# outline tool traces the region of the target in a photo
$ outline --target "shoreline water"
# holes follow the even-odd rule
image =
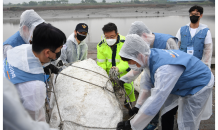
[[[114,20],[119,19],[126,19],[133,18],[131,19],[137,18],[135,19],[144,18],[150,18],[165,17],[180,16],[184,17],[188,17],[189,13],[188,12],[189,8],[194,5],[173,5],[175,6],[168,7],[162,8],[164,7],[153,7],[155,8],[147,7],[131,7],[109,8],[105,8],[87,9],[86,10],[85,5],[83,9],[63,10],[36,10],[36,11],[41,17],[47,21],[65,21],[69,20],[82,21],[89,19],[91,20],[93,19],[99,19],[99,21],[106,18],[106,19],[110,19],[110,18]],[[23,11],[3,11],[3,23],[10,23],[14,25],[19,25],[20,19],[20,15],[21,15]],[[215,6],[207,5],[201,5],[204,9],[204,11],[203,16],[215,16]],[[98,43],[89,43],[88,45],[90,49],[89,48],[89,53],[88,57],[93,58],[91,59],[96,59],[96,52],[97,54],[96,45]],[[215,49],[214,47],[213,56],[214,58],[215,56]],[[215,46],[215,37],[213,37],[213,42]],[[98,22],[98,20],[94,21]],[[122,22],[126,22],[125,20]],[[215,61],[214,59],[211,61]],[[95,23],[94,26],[96,26]]]
[[[117,18],[138,17],[155,17],[176,16],[184,16],[188,15],[188,11],[191,6],[194,6],[192,5],[175,5],[171,7],[162,8],[158,7],[153,8],[147,7],[127,7],[113,8],[109,8],[83,9],[63,10],[36,10],[36,11],[42,18],[46,20],[51,19],[70,19],[97,18]],[[20,16],[23,11],[3,11],[3,20],[16,19],[20,19]],[[215,6],[206,5],[204,6],[203,4],[204,10],[204,14],[202,15],[206,16],[215,15]]]

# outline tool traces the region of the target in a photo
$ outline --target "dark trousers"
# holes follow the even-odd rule
[[[161,120],[162,130],[173,130],[174,124],[174,116],[175,116],[178,109],[178,106],[176,107],[164,114],[161,118]]]
[[[161,112],[158,112],[155,117],[151,120],[149,124],[151,124],[155,126],[159,125],[158,124],[159,114]],[[152,128],[146,128],[149,126],[147,126],[142,130],[147,130]]]
[[[158,121],[159,117],[159,113],[161,112],[158,112],[155,117],[151,120],[150,124],[152,124],[157,125],[159,120]]]

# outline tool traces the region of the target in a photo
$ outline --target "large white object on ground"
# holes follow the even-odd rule
[[[118,102],[114,94],[102,88],[107,85],[107,89],[113,91],[111,82],[107,83],[108,79],[108,76],[105,70],[98,66],[94,60],[88,59],[88,60],[80,61],[71,65],[85,68],[99,73],[101,74],[97,74],[93,72],[79,68],[74,67],[70,66],[65,69],[58,75],[55,86],[55,91],[60,112],[63,123],[63,130],[95,130],[93,129],[102,130],[100,128],[111,128],[115,129],[117,125],[123,118],[123,114]],[[60,123],[60,119],[57,108],[56,103],[51,114],[50,125],[53,128],[57,128]],[[90,82],[97,85],[94,85],[78,80],[79,79]],[[66,74],[70,76],[76,77],[76,79],[62,74]],[[95,128],[89,128],[93,126]]]
[[[140,90],[140,86],[141,78],[144,73],[144,71],[142,72],[141,73],[134,81],[134,88],[139,94]]]

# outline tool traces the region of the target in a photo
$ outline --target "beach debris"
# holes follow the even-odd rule
[[[141,73],[134,81],[134,88],[139,94],[140,90],[140,84],[141,78],[144,72],[145,71],[141,72]]]
[[[74,63],[63,70],[61,72],[57,77],[54,89],[57,100],[57,104],[56,104],[56,102],[51,115],[50,124],[51,128],[58,128],[59,124],[63,130],[91,130],[116,129],[117,123],[123,120],[123,113],[120,108],[119,103],[113,92],[112,82],[110,82],[106,71],[96,64],[96,61],[89,59],[83,61],[79,61]],[[57,108],[57,105],[60,106]]]

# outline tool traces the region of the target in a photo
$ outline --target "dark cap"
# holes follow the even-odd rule
[[[88,25],[84,23],[79,23],[76,27],[76,29],[75,30],[79,32],[87,32],[88,34]]]

